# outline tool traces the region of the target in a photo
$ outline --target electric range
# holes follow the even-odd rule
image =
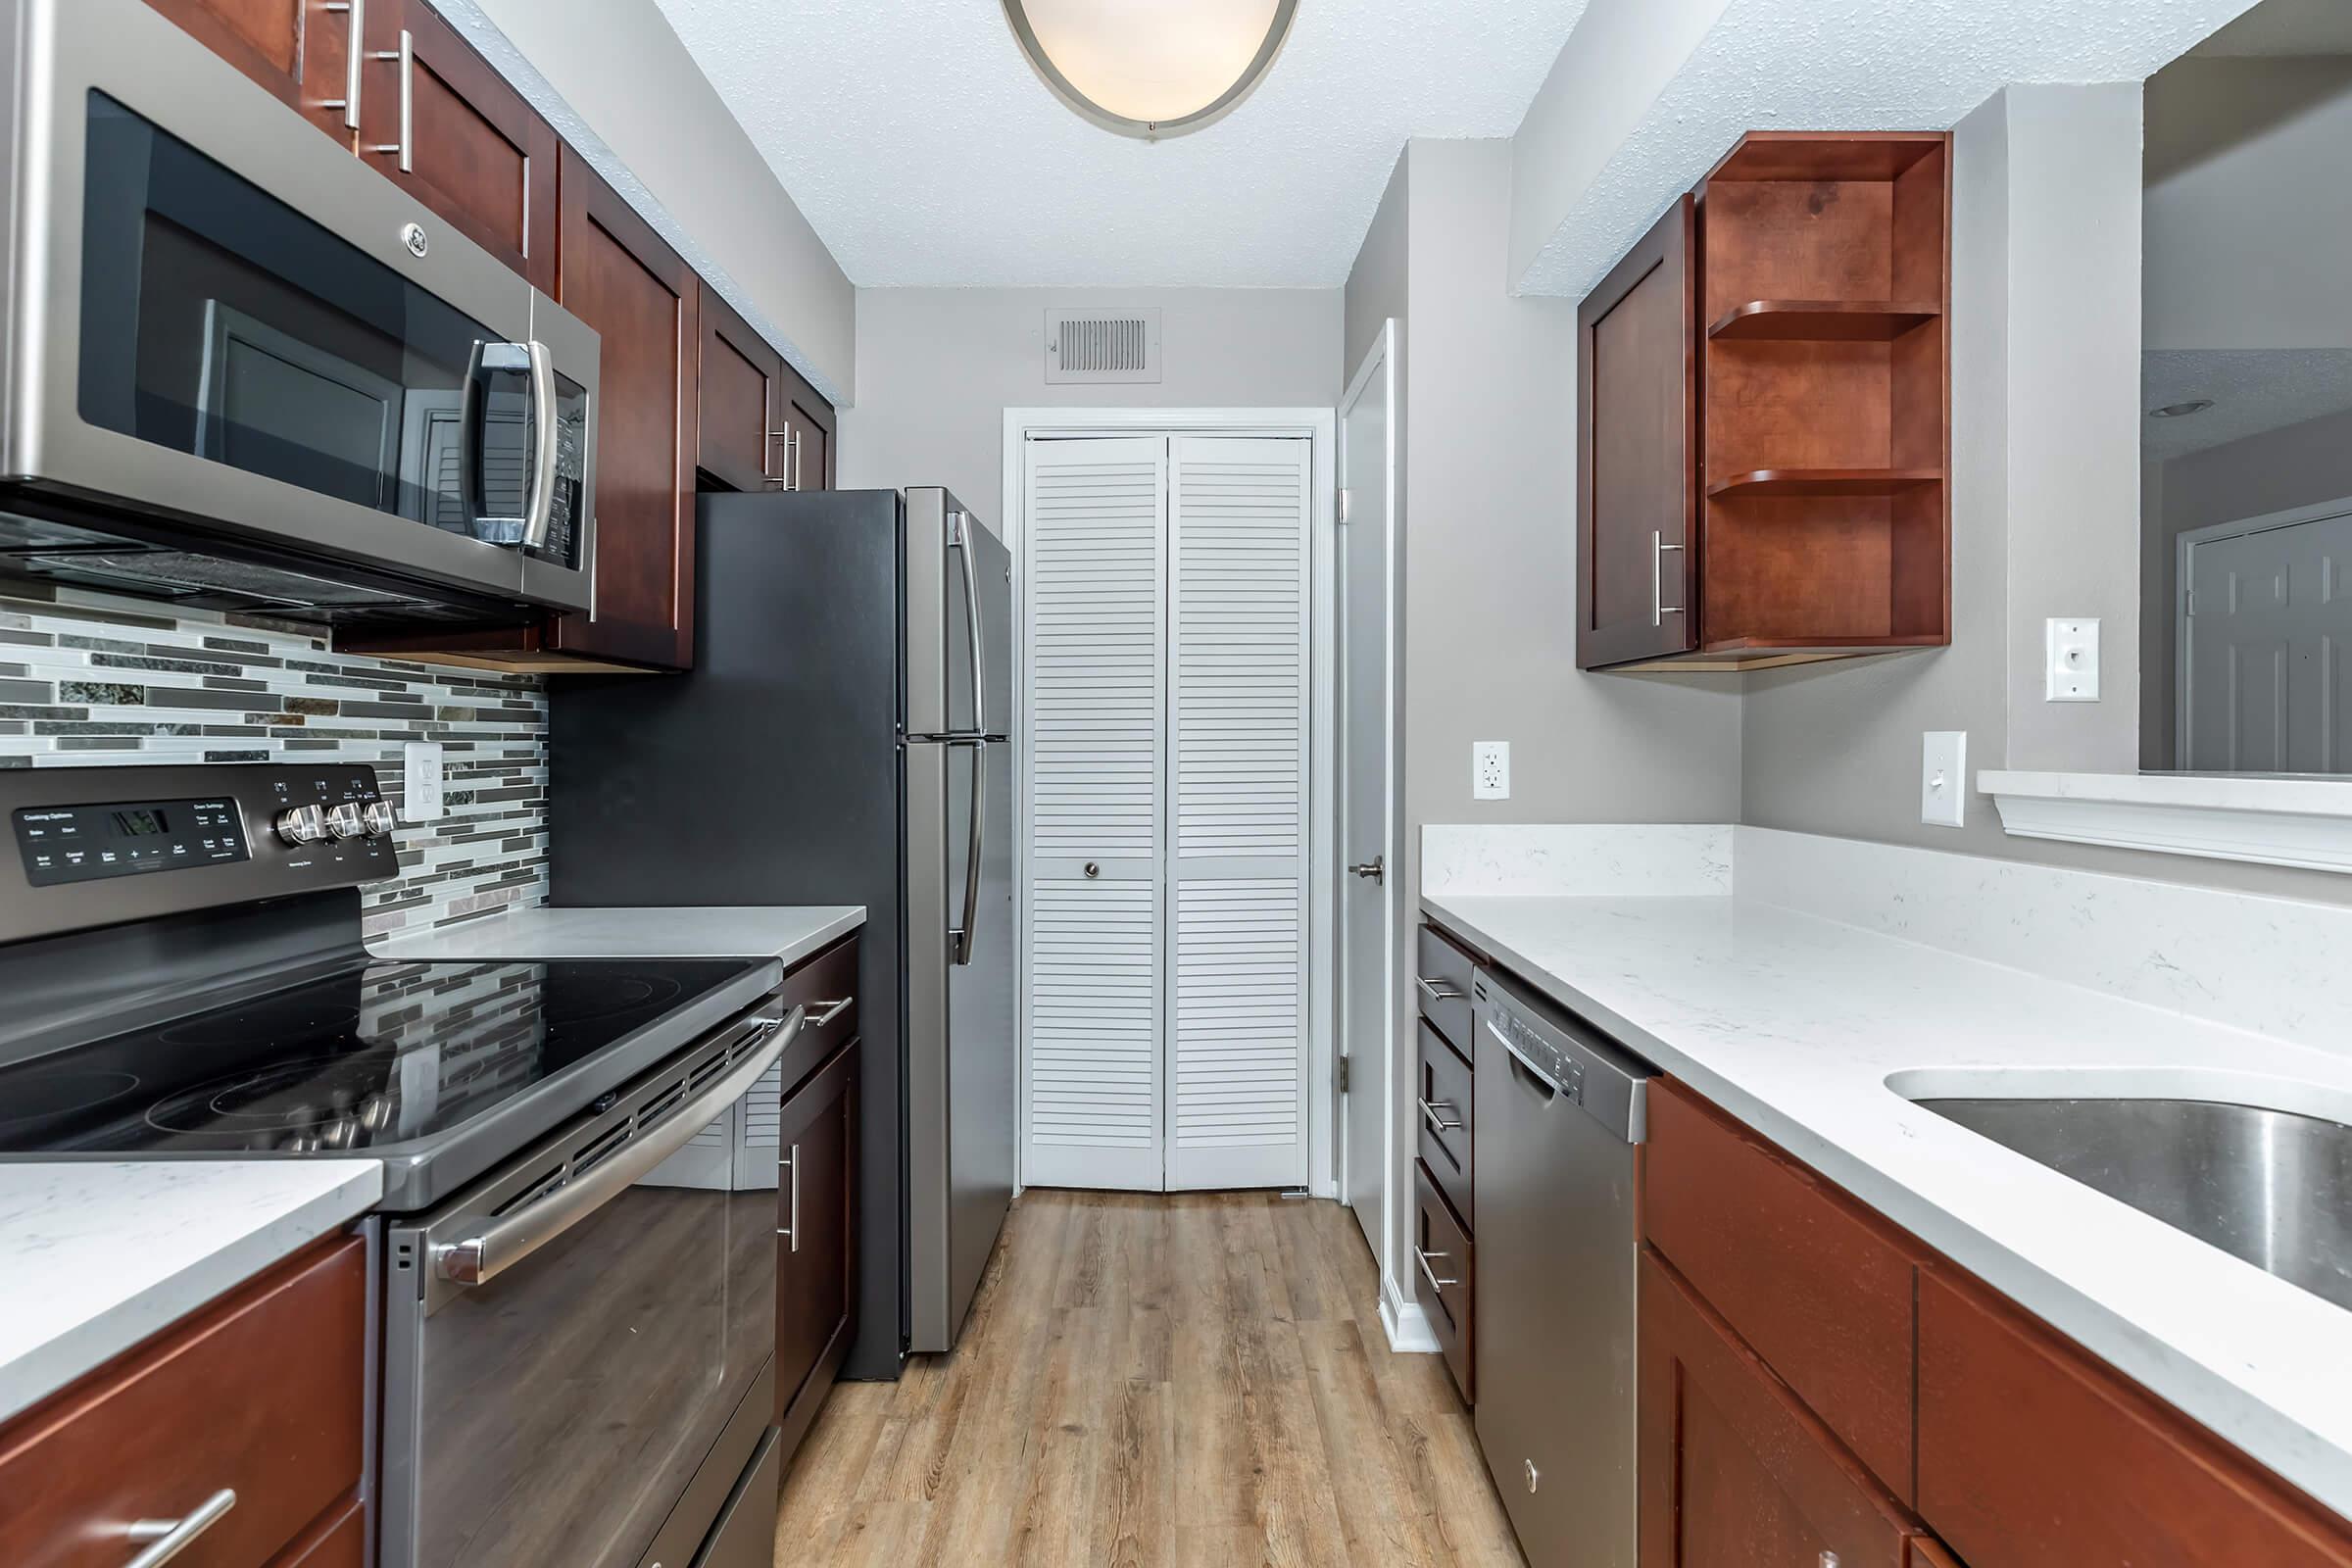
[[[782,967],[773,960],[382,961],[361,941],[361,885],[397,874],[393,815],[368,766],[291,763],[0,771],[0,1159],[377,1159],[385,1198],[356,1229],[368,1240],[377,1364],[366,1370],[375,1459],[365,1495],[382,1568],[450,1568],[485,1561],[607,1568],[706,1560],[722,1534],[731,1552],[773,1537],[775,1428],[776,1183],[735,1169],[731,1128],[758,1113],[755,1087],[790,1047],[806,1020],[775,998]]]

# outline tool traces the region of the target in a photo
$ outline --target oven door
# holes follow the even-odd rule
[[[587,609],[593,416],[598,366],[595,334],[292,110],[138,0],[0,0],[0,11],[22,10],[15,158],[5,473],[77,498],[184,521],[197,531],[307,561],[339,560],[507,601]]]
[[[657,1543],[683,1568],[756,1453],[771,1416],[777,1253],[774,1186],[737,1186],[725,1125],[798,1034],[802,1015],[740,1018],[436,1210],[388,1228],[381,1562],[389,1568],[561,1564],[567,1568],[637,1568]]]

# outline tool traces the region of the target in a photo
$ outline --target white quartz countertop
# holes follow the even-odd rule
[[[282,1258],[368,1211],[381,1194],[381,1170],[374,1160],[197,1160],[0,1162],[0,1421],[44,1398]]]
[[[1641,898],[1439,896],[1423,900],[1434,917],[1957,1262],[2338,1512],[2352,1516],[2352,1314],[1914,1104],[1886,1085],[1898,1073],[1913,1093],[2060,1095],[2072,1073],[2098,1073],[2098,1092],[2233,1100],[2352,1119],[2352,1059],[2167,1011],[1964,956],[1737,897]]]
[[[389,934],[371,940],[371,950],[384,958],[425,960],[512,960],[618,957],[760,957],[793,963],[863,925],[866,910],[855,906],[613,908],[545,907],[518,910],[427,931]]]

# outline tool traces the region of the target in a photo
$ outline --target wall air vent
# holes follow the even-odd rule
[[[1046,383],[1156,383],[1161,381],[1161,310],[1150,308],[1133,310],[1049,310],[1046,314],[1044,339]]]

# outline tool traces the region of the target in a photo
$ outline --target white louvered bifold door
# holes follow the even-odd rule
[[[1026,652],[1031,785],[1027,979],[1028,1134],[1023,1181],[1029,1185],[1156,1190],[1163,1184],[1162,983],[1167,440],[1157,437],[1031,441],[1026,444]]]
[[[1181,437],[1171,440],[1169,782],[1169,927],[1166,1186],[1174,1189],[1302,1185],[1307,1159],[1305,1081],[1308,832],[1310,443],[1305,439]]]

